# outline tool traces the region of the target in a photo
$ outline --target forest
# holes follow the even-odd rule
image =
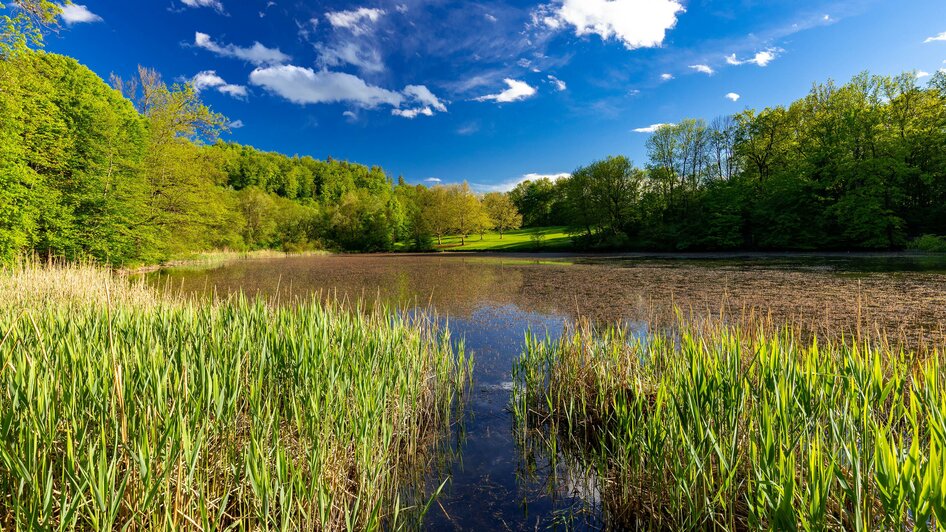
[[[648,161],[639,167],[623,156],[608,157],[578,168],[567,179],[524,181],[508,193],[478,194],[465,184],[429,188],[390,177],[381,167],[264,152],[221,139],[229,121],[203,103],[194,86],[165,83],[157,72],[141,66],[134,78],[104,80],[74,59],[42,51],[38,28],[44,14],[27,12],[5,24],[0,73],[0,260],[26,255],[94,260],[110,264],[156,263],[193,252],[217,249],[380,251],[436,249],[446,235],[466,236],[527,227],[567,226],[577,250],[883,250],[943,246],[946,233],[946,74],[939,72],[923,87],[912,72],[893,77],[861,74],[846,84],[816,83],[807,96],[791,104],[711,120],[691,119],[657,128],[647,143]]]

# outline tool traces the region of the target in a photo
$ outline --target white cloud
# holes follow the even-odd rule
[[[725,97],[733,102],[737,102],[741,97],[741,95],[737,93],[731,92],[727,94],[726,95]]]
[[[242,47],[231,44],[219,44],[212,40],[209,35],[200,32],[196,32],[195,37],[195,46],[202,48],[224,57],[238,58],[256,65],[272,65],[284,63],[290,60],[291,57],[281,52],[278,48],[274,49],[268,48],[256,41],[251,47]]]
[[[662,127],[666,126],[670,126],[674,124],[658,123],[645,127],[637,128],[632,131],[638,133],[647,133],[647,134],[655,132]]]
[[[533,21],[554,30],[567,25],[574,27],[577,36],[596,34],[606,41],[613,38],[622,42],[627,49],[632,49],[655,47],[662,45],[667,32],[676,25],[678,14],[686,10],[678,0],[556,0],[553,4],[544,6],[533,13]]]
[[[673,75],[668,73],[664,73],[660,76],[662,81],[669,81],[674,79]]]
[[[925,78],[930,76],[931,74],[928,72],[920,70],[916,70],[915,73],[916,78],[919,79]]]
[[[426,182],[431,183],[441,183],[442,181],[441,179],[433,177],[423,180]]]
[[[747,64],[754,64],[760,67],[765,67],[770,63],[776,59],[783,50],[775,48],[772,48],[756,53],[752,58],[744,60],[739,60],[735,54],[725,57],[728,64],[737,66]]]
[[[355,66],[365,72],[374,73],[383,71],[385,67],[379,51],[375,49],[364,47],[359,42],[340,42],[336,45],[327,45],[320,43],[316,45],[316,49],[319,53],[318,65],[324,67],[333,67],[348,64]]]
[[[356,35],[362,35],[370,32],[371,26],[387,13],[381,9],[363,7],[356,10],[332,12],[325,13],[325,17],[333,27],[347,29]]]
[[[715,73],[714,69],[707,65],[703,64],[699,64],[695,65],[690,65],[689,68],[701,73],[709,75],[713,75]]]
[[[347,102],[366,108],[374,108],[380,105],[389,105],[399,108],[405,98],[399,93],[375,86],[369,85],[361,79],[351,74],[326,71],[315,71],[311,69],[292,65],[282,65],[255,69],[250,75],[250,83],[261,87],[294,103],[301,104],[313,104]]]
[[[243,128],[245,124],[244,124],[242,120],[236,120],[229,123],[228,126],[231,129],[238,129]]]
[[[474,183],[470,185],[475,191],[483,193],[490,192],[508,192],[512,190],[520,184],[526,181],[535,181],[543,179],[548,179],[554,182],[571,177],[571,173],[554,173],[550,174],[536,173],[528,173],[516,179],[497,184],[476,184]]]
[[[485,13],[485,17],[489,22],[494,23],[495,23],[499,20],[494,15],[487,13],[486,15]]]
[[[421,108],[401,109],[392,109],[392,115],[410,119],[413,119],[420,115],[427,116],[433,116],[434,114],[433,110],[429,107],[425,107]]]
[[[421,85],[409,85],[404,89],[403,94],[413,101],[415,101],[427,107],[431,107],[436,110],[442,112],[447,112],[446,105],[425,86]]]
[[[207,7],[211,7],[219,12],[223,12],[224,8],[220,0],[180,0],[184,5],[192,8]]]
[[[537,91],[527,83],[522,81],[506,78],[504,81],[508,88],[500,93],[487,95],[476,98],[473,100],[482,102],[487,101],[494,101],[498,103],[509,103],[524,100],[535,95]]]
[[[938,41],[946,41],[946,32],[943,32],[936,36],[930,37],[925,40],[924,43],[930,43]]]
[[[197,73],[190,81],[191,84],[198,93],[209,88],[215,89],[219,92],[228,95],[237,99],[246,99],[248,95],[247,87],[241,85],[229,84],[213,70],[208,70]]]
[[[548,75],[548,80],[555,86],[556,90],[560,92],[567,90],[567,84],[563,81],[552,75]]]
[[[91,12],[85,5],[73,4],[69,4],[65,5],[60,5],[61,11],[60,16],[67,25],[71,25],[79,23],[86,23],[101,22],[103,19],[99,16]]]
[[[351,74],[324,70],[316,71],[309,68],[290,65],[257,68],[250,75],[250,83],[264,88],[270,92],[296,104],[316,104],[347,103],[359,108],[372,109],[385,105],[392,107],[392,115],[413,119],[420,116],[432,116],[437,112],[447,112],[446,104],[423,85],[408,85],[403,91],[399,92],[368,84],[360,78]],[[355,113],[348,111],[345,116],[355,118]]]

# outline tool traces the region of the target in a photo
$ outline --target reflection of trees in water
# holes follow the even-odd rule
[[[252,294],[308,297],[318,293],[328,297],[406,307],[433,305],[440,314],[468,318],[477,307],[515,305],[522,311],[575,317],[579,315],[600,322],[643,320],[662,322],[669,319],[674,305],[698,315],[723,312],[735,317],[750,310],[770,312],[774,320],[800,322],[821,333],[855,332],[859,322],[863,328],[877,325],[895,337],[901,334],[915,340],[918,328],[935,329],[946,320],[946,275],[917,272],[861,274],[856,277],[810,267],[802,269],[749,267],[739,262],[706,265],[697,263],[532,264],[522,261],[444,256],[327,256],[238,262],[207,271],[176,271],[154,277],[159,285],[163,281],[190,294],[217,290],[221,295],[241,291]]]

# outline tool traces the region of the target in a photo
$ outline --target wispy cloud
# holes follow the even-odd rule
[[[704,74],[711,75],[715,73],[714,69],[708,65],[704,64],[697,64],[695,65],[690,65],[688,68]]]
[[[221,13],[225,12],[224,11],[224,6],[220,0],[181,0],[181,3],[186,6],[191,8],[208,7],[212,8]]]
[[[779,53],[781,53],[783,50],[776,48],[770,48],[766,50],[758,52],[751,58],[743,60],[738,60],[736,53],[726,57],[727,64],[738,66],[748,64],[754,64],[760,67],[765,67],[777,58]]]
[[[514,189],[518,185],[527,181],[536,181],[544,179],[548,179],[554,182],[571,176],[571,174],[563,172],[561,173],[553,173],[549,174],[543,173],[531,173],[525,174],[518,178],[506,181],[496,184],[485,184],[471,183],[470,185],[473,190],[483,193],[492,192],[508,192]]]
[[[67,25],[72,25],[82,23],[87,23],[102,22],[102,18],[89,10],[85,5],[73,4],[60,5],[61,11],[60,16]]]
[[[218,44],[207,34],[196,31],[194,45],[199,48],[205,49],[220,56],[240,59],[256,65],[272,65],[286,63],[292,58],[277,48],[269,48],[258,42],[249,47],[242,47],[232,44]]]
[[[561,92],[567,90],[567,84],[563,81],[553,75],[548,75],[547,78],[550,83],[555,87],[557,91]]]
[[[363,35],[371,32],[373,28],[373,24],[386,14],[385,10],[373,8],[363,8],[347,11],[329,12],[324,15],[331,25],[336,28],[343,28],[349,30],[356,35]]]
[[[636,133],[648,134],[656,132],[659,129],[665,126],[670,126],[674,124],[660,123],[656,123],[658,124],[653,124],[649,126],[638,128],[631,130]]]
[[[938,35],[927,38],[924,42],[925,43],[929,43],[941,41],[946,41],[946,32],[943,32]]]
[[[536,89],[525,82],[509,78],[505,78],[504,82],[509,88],[496,94],[490,94],[475,98],[475,101],[485,102],[486,101],[493,101],[497,103],[509,103],[524,100],[533,96],[537,93]]]

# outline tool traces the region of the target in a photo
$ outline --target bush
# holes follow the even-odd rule
[[[946,237],[934,235],[923,235],[912,240],[908,245],[908,249],[919,251],[943,253],[946,252]]]

